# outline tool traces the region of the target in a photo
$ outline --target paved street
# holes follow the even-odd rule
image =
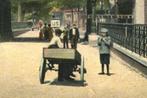
[[[85,60],[85,66],[87,70],[87,74],[85,76],[85,85],[81,87],[80,83],[73,82],[71,83],[67,82],[60,83],[54,80],[57,78],[57,72],[51,71],[46,72],[45,84],[40,84],[39,79],[39,71],[40,61],[42,53],[42,48],[47,46],[49,44],[46,42],[41,42],[37,41],[35,42],[35,38],[38,37],[38,31],[29,31],[29,32],[22,34],[16,37],[21,38],[27,39],[30,41],[24,40],[25,41],[8,42],[0,43],[0,84],[1,89],[0,90],[0,98],[147,98],[147,79],[141,75],[140,74],[139,72],[133,70],[126,62],[119,58],[116,54],[112,53],[111,58],[111,66],[110,71],[112,75],[111,76],[103,75],[98,75],[101,69],[99,60],[98,49],[94,47],[90,47],[89,45],[83,45],[79,44],[78,49],[83,56],[84,54]],[[79,78],[79,74],[75,73],[77,77],[76,76],[77,81]],[[34,38],[34,40],[31,41],[29,38]]]

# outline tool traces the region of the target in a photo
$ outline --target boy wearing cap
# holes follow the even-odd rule
[[[108,37],[108,30],[104,28],[102,29],[101,30],[101,35],[98,39],[98,43],[100,56],[100,60],[102,69],[101,68],[102,72],[98,74],[105,74],[104,71],[104,65],[106,65],[107,71],[107,75],[110,75],[109,69],[110,59],[110,51],[111,39],[109,35]]]

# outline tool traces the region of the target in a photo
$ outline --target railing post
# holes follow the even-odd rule
[[[147,45],[146,40],[146,34],[145,36],[146,30],[146,26],[144,26],[143,35],[143,55],[145,58],[146,54],[146,48],[145,50],[146,47],[146,43]]]
[[[139,25],[139,55],[141,55],[141,31],[140,33],[141,29]]]
[[[147,25],[144,27],[146,28],[145,31],[145,55],[147,58]]]
[[[125,32],[124,39],[124,46],[127,48],[128,47],[127,42],[128,30],[128,29],[126,25],[124,25]]]
[[[137,53],[137,38],[136,40],[137,34],[135,33],[137,33],[136,29],[138,28],[136,24],[135,26],[134,35],[135,40],[134,38],[135,42],[135,53]]]

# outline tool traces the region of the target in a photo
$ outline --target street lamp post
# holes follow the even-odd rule
[[[87,17],[86,30],[85,36],[84,40],[87,41],[88,41],[88,36],[91,32],[91,28],[92,20],[92,0],[87,0],[87,6],[86,4],[87,12]]]
[[[92,32],[96,32],[96,0],[92,0],[92,8],[93,6],[92,11]]]
[[[118,10],[118,4],[117,0],[114,0],[115,4],[115,22],[119,21],[118,20],[117,18]]]

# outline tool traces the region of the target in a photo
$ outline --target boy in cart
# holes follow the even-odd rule
[[[70,74],[72,73],[71,70],[68,69],[71,69],[69,64],[68,66],[67,64],[63,62],[64,63],[58,65],[60,66],[57,68],[59,68],[58,75],[58,81],[69,80],[75,80],[72,78],[70,78]],[[60,36],[62,32],[60,29],[56,29],[55,32],[55,34],[49,44],[49,48],[63,48],[63,43],[61,41]],[[50,66],[53,67],[53,66],[54,65]]]

